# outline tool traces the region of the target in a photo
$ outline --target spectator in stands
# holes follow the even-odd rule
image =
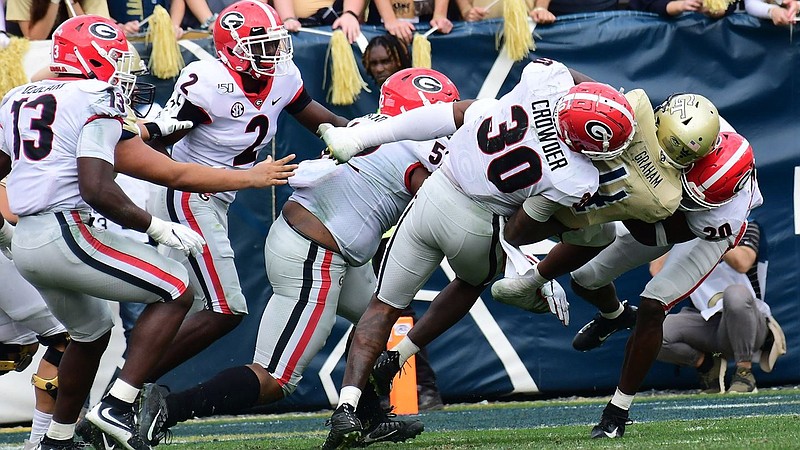
[[[362,62],[363,66],[369,75],[374,81],[377,87],[380,87],[387,78],[396,72],[403,69],[411,67],[411,57],[407,45],[402,42],[396,37],[390,34],[375,36],[369,42],[362,56]]]
[[[360,26],[365,8],[365,0],[316,0],[312,1],[294,0],[273,0],[274,6],[282,20],[286,29],[292,32],[297,32],[304,26],[309,27],[329,25],[334,29],[341,29],[347,37],[350,43],[354,43],[360,33]]]
[[[502,17],[503,7],[503,0],[456,0],[463,21],[472,22],[488,19]],[[529,11],[532,0],[526,0]]]
[[[93,14],[108,18],[110,17],[107,1],[103,0],[14,0],[7,3],[6,21],[15,22],[19,25],[22,35],[31,40],[41,40],[48,39],[57,26],[70,17],[72,9],[76,15]]]
[[[781,3],[764,0],[745,0],[744,3],[746,12],[758,18],[772,20],[773,24],[777,26],[791,26],[797,22],[798,11],[800,13],[800,3],[796,0],[783,0]]]
[[[678,16],[686,12],[692,12],[701,13],[711,18],[721,18],[729,12],[735,10],[735,3],[730,6],[726,11],[712,11],[708,9],[702,0],[630,0],[629,7],[632,10],[637,10],[655,13],[665,17],[671,17]]]
[[[618,8],[618,0],[534,0],[531,8],[529,14],[533,21],[539,24],[549,24],[554,22],[557,16],[569,14],[591,12],[614,10]]]
[[[415,29],[415,24],[428,21],[431,27],[436,27],[440,33],[448,34],[454,26],[448,16],[449,0],[374,0],[370,5],[367,19],[367,23],[379,25],[382,23],[388,32],[407,44],[411,43]]]
[[[129,0],[125,1],[109,1],[109,10],[112,18],[120,24],[128,37],[142,32],[140,23],[152,14],[155,6],[160,5],[169,11],[176,37],[180,38],[183,34],[184,27],[189,27],[209,30],[217,17],[211,10],[205,0],[174,0],[170,2],[163,0]],[[185,13],[188,7],[193,16],[187,17]]]
[[[750,221],[744,236],[736,247],[727,252],[720,263],[691,295],[692,306],[685,307],[677,314],[668,314],[663,325],[663,341],[657,360],[697,368],[703,393],[718,393],[725,392],[724,378],[727,361],[733,359],[737,366],[727,393],[757,392],[752,366],[753,354],[761,349],[760,368],[766,372],[771,371],[776,358],[785,352],[785,339],[767,304],[763,300],[767,269],[766,240],[758,223]],[[659,271],[668,254],[652,262],[650,268],[653,276]]]

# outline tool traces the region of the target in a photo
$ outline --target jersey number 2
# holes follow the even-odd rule
[[[256,161],[258,149],[267,135],[269,128],[269,120],[267,116],[261,115],[256,115],[248,124],[245,131],[248,133],[258,132],[255,142],[234,158],[233,163],[234,166],[240,166],[254,163]]]

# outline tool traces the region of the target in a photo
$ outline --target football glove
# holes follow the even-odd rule
[[[159,114],[153,121],[145,123],[144,125],[150,135],[151,139],[172,134],[178,131],[184,130],[192,128],[195,124],[191,121],[185,120],[179,120],[173,117],[166,116],[162,117]]]
[[[561,321],[564,326],[568,326],[569,322],[569,304],[563,287],[556,280],[551,280],[543,285],[537,292],[542,297],[546,300],[550,312],[556,316]]]
[[[187,255],[196,256],[203,252],[203,248],[206,243],[202,236],[188,227],[183,225],[158,219],[157,217],[152,217],[151,224],[145,232],[157,242],[164,245],[181,250]]]
[[[0,250],[8,259],[12,259],[12,254],[10,249],[14,231],[14,226],[7,222],[8,221],[3,220],[2,228],[0,226]]]
[[[327,123],[323,123],[319,127],[317,132],[326,144],[329,154],[339,163],[344,163],[359,153],[365,148],[361,142],[353,136],[352,130],[342,127],[335,127],[331,124]]]

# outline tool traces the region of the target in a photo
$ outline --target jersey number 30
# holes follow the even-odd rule
[[[498,124],[496,132],[492,134],[493,128],[493,117],[488,117],[480,125],[477,132],[477,145],[484,154],[493,155],[500,153],[496,158],[492,159],[487,168],[487,178],[500,192],[509,193],[528,187],[538,182],[542,176],[542,170],[541,161],[537,153],[529,147],[523,145],[510,148],[525,138],[529,125],[529,118],[523,107],[519,105],[511,105],[511,122],[513,126],[509,128],[509,122],[504,121]]]

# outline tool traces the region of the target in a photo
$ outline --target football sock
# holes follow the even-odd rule
[[[52,414],[45,413],[38,410],[39,409],[34,409],[31,432],[30,437],[30,442],[39,442],[46,432],[52,419]]]
[[[211,379],[192,388],[166,397],[167,407],[167,415],[166,426],[169,427],[195,417],[204,417],[239,413],[256,405],[258,401],[260,390],[260,383],[256,374],[245,365],[224,370]]]
[[[620,302],[617,309],[617,310],[614,311],[610,313],[605,313],[601,311],[601,316],[607,319],[611,320],[615,319],[620,316],[623,312],[624,310],[624,306]]]
[[[140,389],[129,384],[117,377],[108,393],[108,395],[120,400],[126,403],[131,404],[135,401]]]
[[[625,410],[629,410],[633,400],[634,395],[624,394],[618,387],[615,393],[610,402],[612,405],[616,406],[621,409]]]
[[[76,423],[69,424],[65,424],[59,423],[55,421],[51,421],[50,425],[46,434],[49,438],[57,440],[70,440],[73,438],[75,429],[76,427]]]
[[[415,345],[408,336],[405,336],[392,350],[399,352],[399,364],[401,368],[409,358],[421,350],[416,344]]]
[[[341,390],[339,402],[337,408],[343,404],[347,403],[351,405],[355,408],[357,408],[359,403],[360,398],[362,393],[361,389],[354,386],[344,386]]]

